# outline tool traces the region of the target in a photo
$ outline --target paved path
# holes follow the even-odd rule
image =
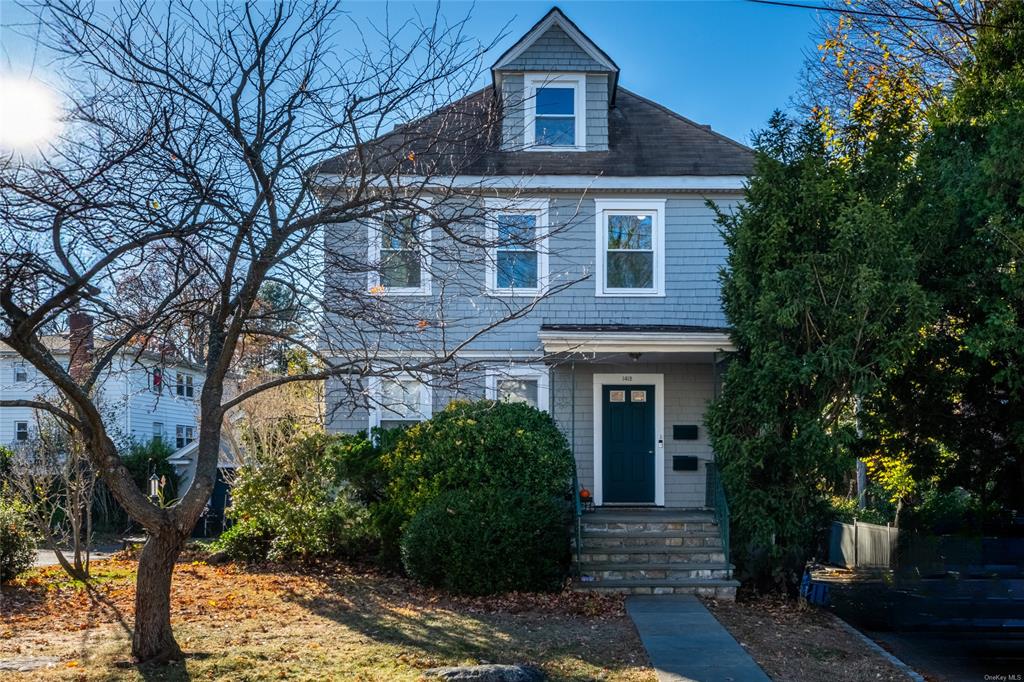
[[[56,557],[56,553],[51,548],[39,548],[36,553],[36,557],[33,565],[37,567],[56,565],[59,563]],[[91,560],[98,560],[110,558],[111,555],[121,549],[119,545],[102,543],[95,545],[92,549],[90,557]],[[74,553],[66,549],[64,557],[71,561]]]
[[[627,598],[626,609],[636,626],[660,682],[769,682],[769,678],[728,632],[700,602],[696,597],[688,595],[666,595],[662,596],[631,596]]]

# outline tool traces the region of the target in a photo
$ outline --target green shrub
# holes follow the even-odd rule
[[[272,529],[262,523],[261,519],[253,518],[246,518],[235,523],[222,534],[213,544],[212,549],[224,551],[234,560],[249,562],[261,562],[267,560],[270,550],[274,535]]]
[[[230,514],[236,523],[217,544],[234,558],[245,561],[307,559],[365,554],[376,549],[375,535],[366,508],[352,497],[353,488],[345,484],[341,459],[374,449],[364,435],[328,436],[322,432],[300,438],[278,452],[257,454],[257,464],[240,469],[233,487]]]
[[[385,500],[373,506],[375,522],[381,535],[383,559],[397,559],[399,541],[406,524],[443,492],[481,489],[524,492],[541,499],[566,499],[570,494],[573,466],[572,455],[565,438],[549,414],[521,403],[484,402],[455,402],[430,419],[410,427],[401,435],[395,448],[382,454],[381,461],[386,481]]]
[[[12,579],[32,566],[35,558],[35,540],[29,524],[22,510],[13,502],[0,498],[0,582],[6,582]]]
[[[554,591],[560,589],[567,574],[570,560],[569,507],[567,502],[544,495],[539,496],[522,491],[476,488],[446,492],[438,496],[415,515],[402,536],[401,553],[403,566],[410,576],[422,583],[457,593],[480,595],[511,591]]]

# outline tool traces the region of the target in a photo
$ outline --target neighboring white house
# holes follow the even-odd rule
[[[168,360],[157,353],[132,348],[117,354],[98,383],[97,393],[102,410],[108,415],[108,425],[113,436],[144,442],[159,438],[176,451],[197,439],[197,402],[201,388],[203,375],[197,367],[179,360]],[[12,349],[0,342],[0,397],[7,400],[30,400],[39,396],[53,396],[56,388]],[[37,427],[38,417],[31,407],[0,407],[0,444],[10,445],[29,440]],[[49,336],[42,340],[62,364],[67,365],[70,360],[68,337],[64,336]]]

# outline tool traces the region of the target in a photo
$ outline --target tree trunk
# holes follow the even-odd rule
[[[135,617],[132,646],[132,655],[138,663],[162,663],[183,659],[183,653],[174,637],[170,620],[170,593],[172,574],[176,560],[184,544],[184,536],[172,527],[164,527],[150,537],[144,546],[138,564],[136,586]]]

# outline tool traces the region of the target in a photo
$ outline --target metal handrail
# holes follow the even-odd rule
[[[714,463],[708,462],[706,466],[706,505],[711,506],[714,512],[715,520],[719,527],[723,548],[723,552],[727,565],[730,561],[730,516],[725,492],[720,475]]]
[[[580,498],[580,489],[576,464],[574,456],[573,459],[573,492],[576,530],[575,535],[576,567],[578,571],[581,564],[582,546],[582,506]]]

